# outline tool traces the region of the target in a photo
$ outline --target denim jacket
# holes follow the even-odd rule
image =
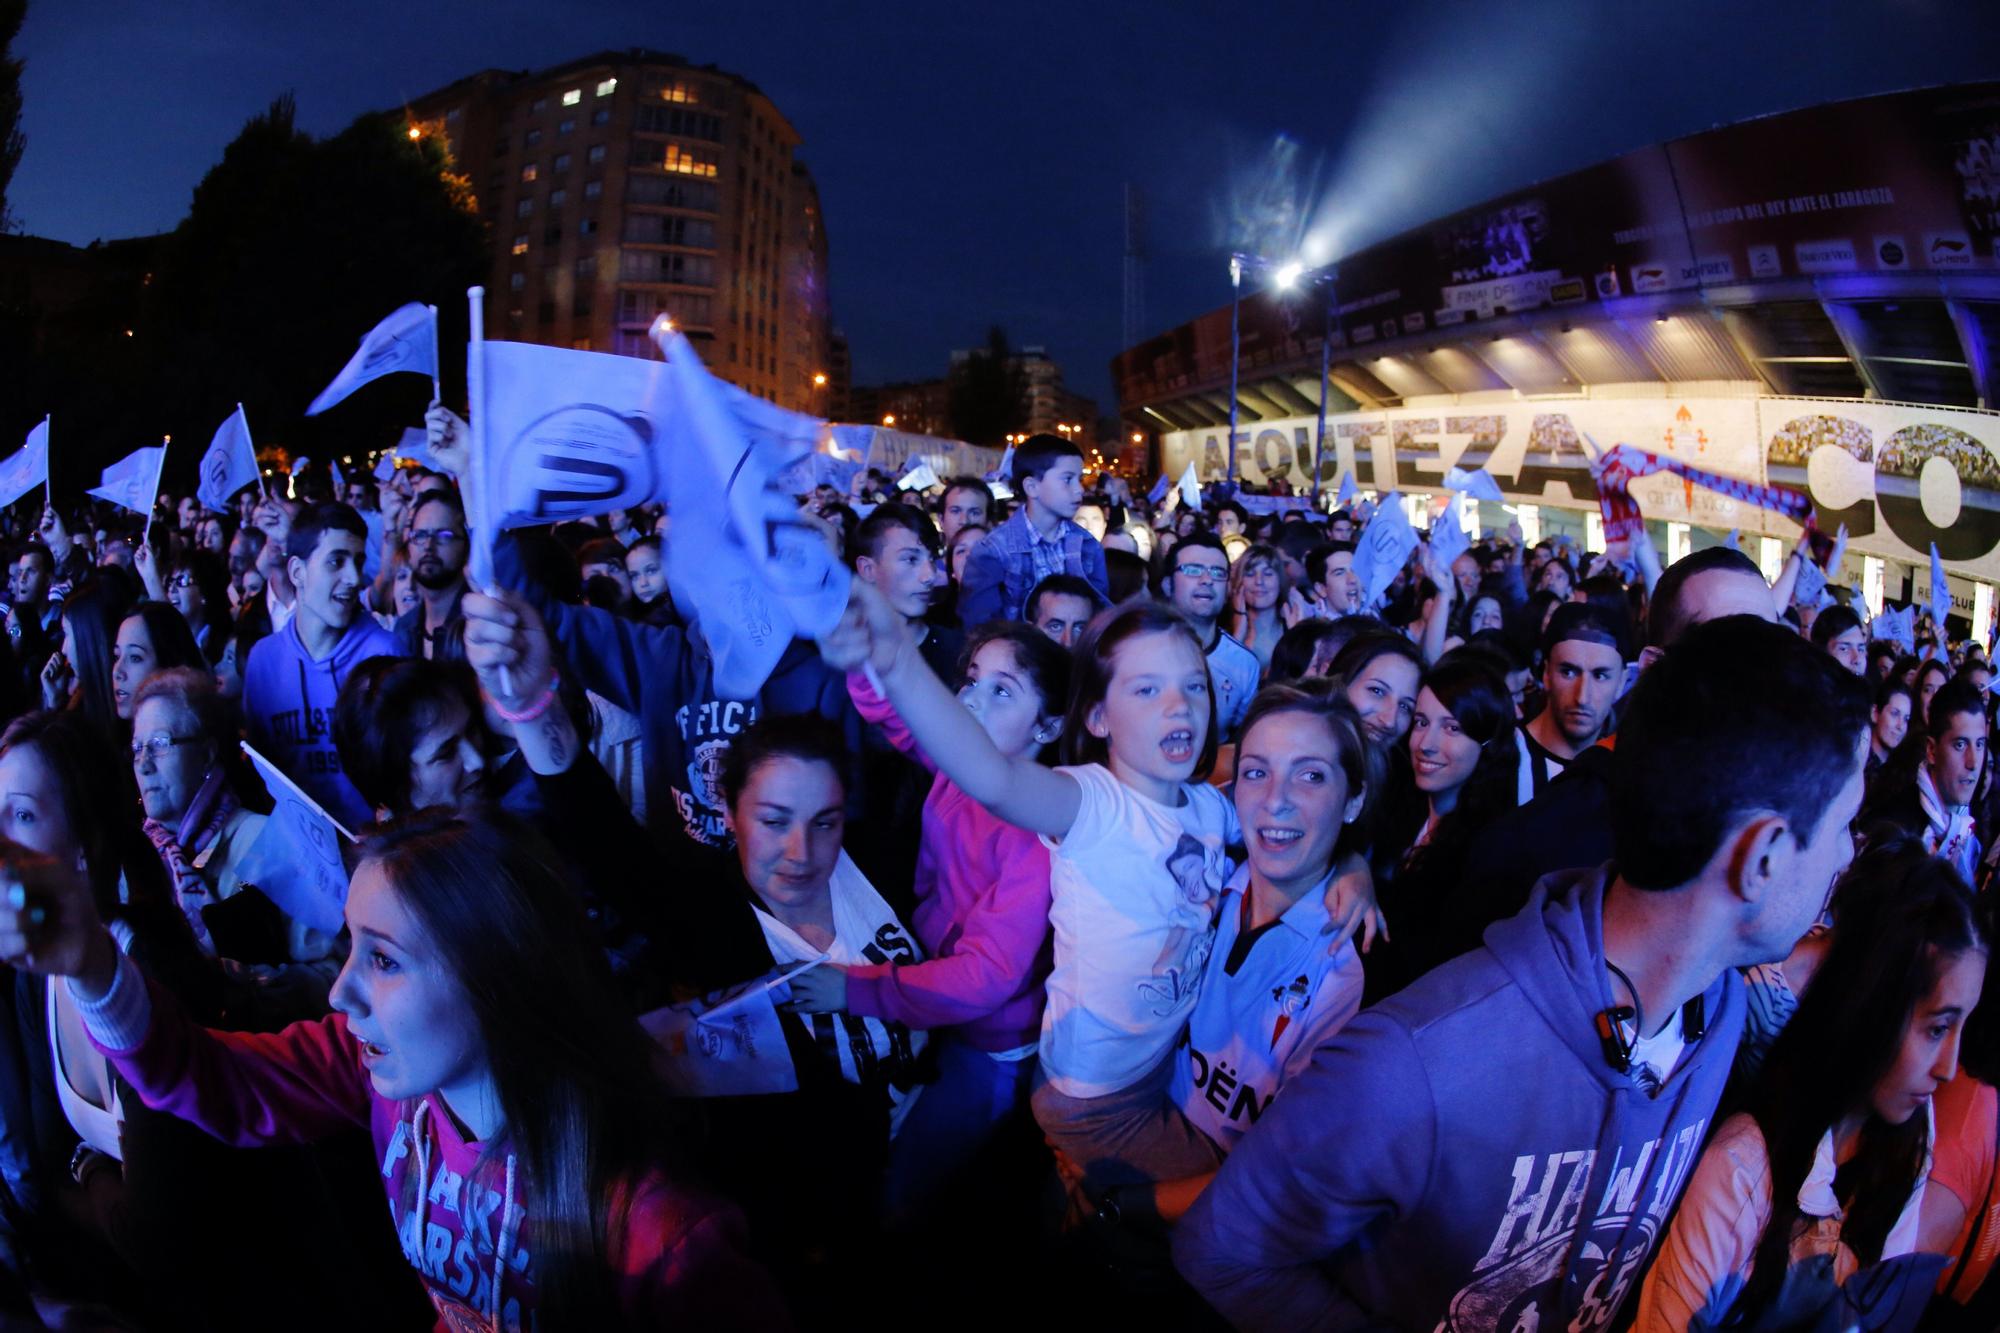
[[[1024,505],[973,549],[962,572],[958,606],[961,622],[969,630],[994,620],[1019,619],[1036,581],[1032,545],[1033,539]],[[1064,572],[1083,577],[1106,603],[1110,602],[1104,552],[1099,542],[1071,520],[1061,520],[1055,539],[1062,543]]]

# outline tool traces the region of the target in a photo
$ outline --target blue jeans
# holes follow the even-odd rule
[[[932,1034],[940,1077],[924,1088],[891,1145],[885,1189],[886,1212],[892,1221],[903,1219],[970,1162],[1004,1122],[1026,1104],[1030,1080],[1036,1061],[1033,1055],[1018,1061],[1001,1061],[948,1035]]]

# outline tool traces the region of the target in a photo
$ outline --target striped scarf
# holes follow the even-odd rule
[[[212,957],[216,949],[202,914],[202,908],[219,901],[190,858],[190,847],[196,855],[218,837],[241,805],[225,779],[221,766],[212,768],[173,830],[151,817],[144,821],[144,831],[158,852],[173,881],[175,901],[187,919],[199,946]]]

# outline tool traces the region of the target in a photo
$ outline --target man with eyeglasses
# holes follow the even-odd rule
[[[1262,664],[1252,651],[1221,629],[1219,621],[1227,602],[1229,562],[1218,536],[1198,530],[1177,544],[1161,588],[1174,608],[1190,621],[1204,647],[1216,695],[1217,737],[1219,743],[1232,742],[1258,685]]]
[[[448,491],[428,490],[417,504],[406,540],[419,605],[399,617],[393,630],[404,656],[431,658],[439,635],[461,618],[460,603],[466,589],[464,573],[470,549],[462,506]]]

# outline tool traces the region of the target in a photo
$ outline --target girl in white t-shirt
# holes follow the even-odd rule
[[[1215,755],[1215,706],[1206,660],[1193,630],[1175,611],[1154,602],[1128,605],[1098,618],[1077,648],[1072,697],[1061,738],[1066,767],[1047,770],[1026,756],[1005,756],[923,662],[902,618],[870,587],[857,581],[847,619],[821,646],[831,664],[844,670],[867,664],[918,742],[944,774],[996,815],[1041,835],[1050,847],[1054,969],[1048,980],[1033,1109],[1050,1143],[1080,1169],[1089,1188],[1192,1175],[1217,1164],[1215,1147],[1167,1104],[1172,1051],[1194,1003],[1213,936],[1215,909],[1232,867],[1224,849],[1241,838],[1228,798],[1203,782]]]

